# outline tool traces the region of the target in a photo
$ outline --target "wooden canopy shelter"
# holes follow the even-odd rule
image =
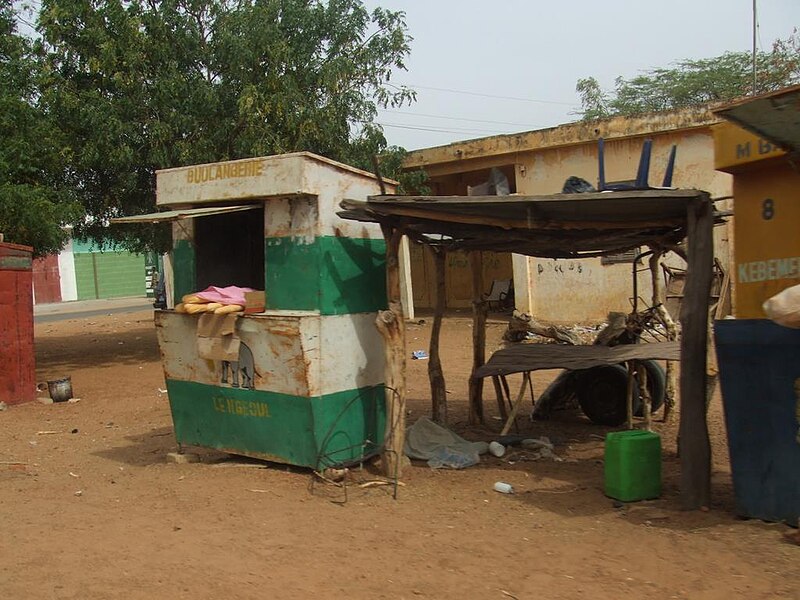
[[[482,379],[474,375],[485,362],[485,335],[486,309],[479,250],[510,252],[542,258],[585,258],[619,253],[647,245],[659,256],[687,239],[687,277],[680,319],[682,326],[680,392],[681,484],[682,502],[687,509],[710,505],[710,446],[706,421],[705,390],[709,298],[713,263],[713,224],[718,217],[707,192],[695,190],[640,190],[541,196],[370,196],[367,201],[343,200],[339,214],[343,218],[380,224],[386,240],[388,310],[379,315],[378,326],[386,341],[387,418],[390,426],[384,465],[391,471],[399,474],[405,427],[405,340],[401,302],[398,250],[403,235],[432,249],[438,271],[444,272],[444,253],[453,250],[469,251],[473,277],[474,326],[473,331],[473,375],[470,379],[470,420],[482,422]],[[437,290],[437,316],[433,325],[429,370],[434,406],[434,419],[445,421],[444,382],[438,357],[438,337],[444,300],[444,289]],[[443,288],[443,275],[437,287]]]

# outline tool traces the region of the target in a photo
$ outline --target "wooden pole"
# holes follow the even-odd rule
[[[522,403],[527,388],[530,381],[531,375],[529,371],[523,372],[523,379],[517,396],[512,407],[511,412],[502,429],[500,435],[503,436],[507,434],[511,427],[515,422],[517,414]]]
[[[633,429],[633,413],[634,395],[636,390],[635,381],[635,366],[634,361],[628,361],[626,366],[627,370],[627,378],[626,401],[627,415],[626,419],[627,425],[627,429]]]
[[[677,339],[677,327],[672,317],[667,310],[665,304],[666,297],[661,266],[662,251],[655,249],[650,258],[649,264],[652,281],[652,300],[651,304],[655,309],[660,319],[664,324],[668,340],[673,341]],[[665,377],[666,381],[663,418],[664,422],[668,421],[675,405],[677,386],[677,361],[666,361]]]
[[[507,419],[508,415],[505,398],[502,386],[500,380],[500,376],[492,376],[493,385],[496,393],[499,414],[500,418],[504,421]]]
[[[432,419],[436,422],[443,425],[447,424],[448,416],[445,379],[443,373],[440,359],[439,348],[440,335],[445,305],[446,294],[445,283],[445,266],[446,250],[428,246],[434,260],[436,281],[435,292],[435,309],[429,348],[429,354],[428,373],[431,390],[432,406]]]
[[[647,385],[647,372],[642,361],[637,361],[636,366],[636,371],[638,382],[638,387],[639,395],[642,400],[644,425],[644,429],[648,431],[652,431],[652,403],[649,391]]]
[[[509,410],[513,408],[512,403],[510,389],[506,375],[499,376],[500,381],[507,403]],[[501,411],[502,414],[506,411]]]
[[[484,420],[483,405],[483,379],[474,377],[475,371],[485,363],[486,320],[487,316],[487,308],[483,297],[482,254],[478,251],[469,253],[469,260],[472,274],[473,308],[473,367],[469,382],[469,423],[473,425],[482,424]]]
[[[399,248],[402,237],[400,230],[387,225],[381,225],[386,243],[386,282],[388,305],[388,310],[379,311],[376,321],[376,326],[384,339],[386,401],[386,417],[387,421],[382,461],[384,473],[387,477],[400,477],[402,473],[402,463],[405,429],[405,407],[406,395],[405,372],[405,332],[401,298],[399,263]]]
[[[681,404],[679,429],[681,470],[681,503],[685,509],[696,509],[709,506],[711,485],[711,452],[706,417],[706,370],[708,327],[708,306],[711,287],[713,259],[713,210],[707,194],[701,199],[692,201],[688,207],[688,258],[687,275],[681,312],[682,327],[680,388]]]

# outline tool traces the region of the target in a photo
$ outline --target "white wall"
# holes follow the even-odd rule
[[[72,242],[71,238],[67,244],[58,256],[58,262],[60,277],[60,288],[62,301],[74,301],[78,299],[77,286]]]

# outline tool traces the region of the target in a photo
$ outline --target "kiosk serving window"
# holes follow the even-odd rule
[[[183,294],[202,290],[212,285],[220,287],[237,286],[263,290],[265,282],[264,243],[264,202],[256,204],[179,209],[149,214],[111,219],[113,223],[148,223],[173,222],[173,237],[172,268],[174,272],[174,297],[180,298]]]
[[[194,219],[195,271],[196,275],[195,290],[202,290],[212,285],[222,287],[233,285],[263,290],[265,278],[264,253],[264,208],[260,207],[253,210],[219,214]]]

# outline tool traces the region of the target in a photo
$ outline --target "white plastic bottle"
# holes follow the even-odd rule
[[[509,494],[513,494],[514,490],[511,484],[504,482],[499,481],[494,484],[494,490],[500,493]]]

